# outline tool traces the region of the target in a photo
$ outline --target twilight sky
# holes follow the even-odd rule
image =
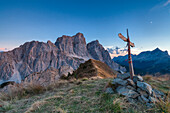
[[[170,54],[170,0],[0,0],[0,51],[6,48],[10,50],[28,41],[36,40],[45,42],[50,39],[53,43],[59,37],[63,35],[74,35],[78,32],[82,32],[85,37],[87,42],[89,42],[97,39],[104,46],[118,46],[122,48],[126,45],[122,40],[118,38],[118,33],[121,33],[126,36],[126,29],[129,28],[130,39],[134,42],[136,46],[134,49],[139,50],[150,50],[154,49],[158,47],[163,50],[168,50]]]

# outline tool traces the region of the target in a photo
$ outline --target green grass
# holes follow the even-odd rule
[[[9,111],[13,109],[13,106],[10,104],[6,105],[5,105],[1,107],[0,108],[0,112],[5,112]]]
[[[33,95],[29,97],[25,96],[18,100],[17,99],[12,101],[8,100],[3,102],[9,103],[10,106],[6,107],[0,108],[0,110],[3,110],[10,113],[13,112],[21,113],[25,112],[46,113],[52,112],[71,113],[141,113],[145,112],[152,113],[157,113],[161,112],[168,113],[169,107],[169,102],[163,103],[157,105],[152,109],[146,109],[146,106],[141,104],[131,104],[127,102],[125,97],[120,96],[117,94],[108,94],[103,91],[104,88],[107,83],[113,79],[106,79],[86,80],[82,80],[84,79],[76,81],[71,82],[65,81],[62,84],[58,85],[51,86],[50,90],[47,90],[44,92]],[[156,88],[164,90],[164,92],[168,91],[168,83],[170,82],[165,81],[162,85],[161,81],[148,79],[147,83],[148,82]],[[158,86],[159,81],[160,83]]]

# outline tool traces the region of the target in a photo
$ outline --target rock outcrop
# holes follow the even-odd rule
[[[0,84],[7,81],[14,81],[18,83],[19,83],[23,80],[28,76],[36,72],[40,72],[52,67],[56,69],[59,69],[60,69],[59,75],[60,76],[67,73],[66,69],[67,70],[74,70],[78,68],[81,63],[83,63],[89,59],[94,59],[99,60],[105,63],[111,67],[113,69],[117,70],[125,71],[125,68],[122,67],[116,63],[113,62],[110,57],[109,54],[102,46],[98,41],[95,41],[86,45],[86,42],[84,37],[82,33],[77,33],[77,34],[71,37],[72,36],[67,36],[63,35],[63,36],[58,38],[54,45],[51,41],[48,41],[47,43],[35,41],[27,42],[19,47],[11,51],[0,53]],[[66,67],[61,69],[59,68],[64,67],[62,66]]]
[[[150,107],[154,104],[153,103],[159,102],[159,101],[164,99],[165,95],[163,92],[157,90],[152,88],[148,83],[144,82],[142,77],[140,76],[134,76],[132,81],[130,78],[130,74],[128,73],[124,73],[126,74],[118,74],[116,78],[114,79],[109,88],[109,92],[108,91],[108,89],[106,89],[107,94],[108,93],[111,92],[112,92],[110,88],[112,88],[113,92],[115,92],[126,97],[129,102],[134,103],[139,103],[146,104],[146,106]]]

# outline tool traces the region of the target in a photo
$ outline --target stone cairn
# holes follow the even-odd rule
[[[152,107],[154,103],[159,102],[161,98],[163,100],[165,95],[164,93],[155,89],[151,87],[148,83],[144,82],[143,78],[140,76],[134,76],[133,79],[134,80],[130,79],[130,74],[128,73],[124,73],[126,74],[118,74],[116,78],[112,81],[110,86],[105,89],[106,93],[117,93],[121,95],[125,96],[130,103],[139,103],[146,104],[147,107]]]

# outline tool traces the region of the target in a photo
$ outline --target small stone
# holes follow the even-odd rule
[[[137,83],[137,81],[143,82],[143,78],[140,76],[134,76],[133,79],[134,82]]]
[[[138,101],[142,103],[144,103],[143,98],[142,100],[141,96],[138,96]]]
[[[123,74],[118,74],[117,77],[118,78],[125,80],[125,79],[130,78],[130,74],[129,73],[125,73]]]
[[[136,87],[135,83],[132,81],[134,80],[128,79],[127,80],[128,85],[130,85],[134,87]]]
[[[137,81],[137,86],[143,90],[149,93],[150,96],[152,93],[152,87],[148,84],[144,82]]]
[[[149,98],[150,102],[154,103],[158,101],[158,100],[153,97],[149,96]]]
[[[107,87],[105,92],[111,94],[115,93],[114,92],[112,88],[108,87],[108,89]]]
[[[127,98],[128,102],[133,103],[137,103],[137,100],[133,98]]]
[[[125,80],[123,80],[119,78],[115,78],[112,83],[113,84],[118,84],[123,86],[127,85],[127,81]]]

